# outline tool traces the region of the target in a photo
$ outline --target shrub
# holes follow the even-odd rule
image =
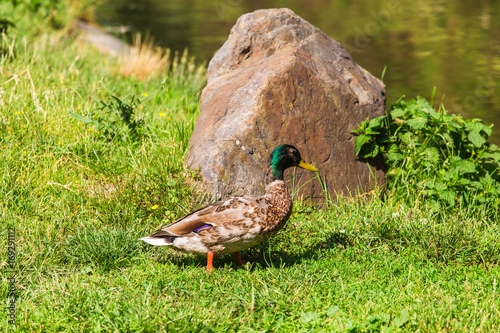
[[[112,95],[108,103],[99,99],[100,104],[99,108],[92,110],[88,116],[83,116],[70,112],[70,116],[89,125],[93,125],[92,129],[98,138],[110,141],[116,141],[128,144],[139,140],[144,134],[144,119],[136,117],[136,111],[139,105],[141,105],[141,101],[133,96],[131,97],[129,102],[123,101]]]
[[[436,211],[444,207],[453,207],[457,205],[474,205],[497,215],[500,201],[500,150],[496,145],[486,142],[492,131],[491,126],[486,126],[481,119],[466,120],[459,116],[448,114],[442,105],[437,112],[423,97],[408,101],[400,100],[392,106],[388,115],[365,121],[353,132],[359,134],[356,138],[356,153],[362,160],[382,155],[388,167],[388,187],[393,195],[398,195],[407,200],[424,201],[429,208]]]

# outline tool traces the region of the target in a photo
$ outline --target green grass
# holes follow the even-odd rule
[[[0,60],[0,193],[1,215],[0,247],[2,253],[0,299],[6,305],[9,285],[6,259],[8,226],[16,227],[17,312],[16,319],[18,332],[194,332],[198,331],[231,332],[492,332],[500,330],[500,303],[498,295],[500,251],[500,224],[481,212],[481,207],[463,207],[444,214],[431,213],[419,205],[409,207],[404,202],[372,196],[334,201],[327,209],[319,210],[297,203],[294,214],[285,229],[267,243],[241,253],[248,262],[246,270],[238,269],[231,255],[216,257],[214,271],[209,275],[205,270],[205,259],[150,246],[138,240],[162,225],[202,205],[207,199],[193,188],[198,175],[184,166],[187,144],[198,113],[198,97],[204,84],[203,67],[194,66],[184,56],[166,77],[154,77],[141,81],[121,76],[118,62],[74,41],[74,33],[53,20],[64,15],[44,15],[6,4],[0,7],[0,18],[8,18],[17,23],[3,38]],[[113,105],[103,109],[101,101],[108,105],[114,102],[112,95],[133,108],[133,117],[145,121],[138,135],[132,135],[120,120],[120,111]],[[103,126],[87,124],[72,117],[69,112],[85,117],[93,113]],[[0,314],[1,331],[14,331],[3,310]],[[105,135],[105,125],[111,128],[116,135]]]

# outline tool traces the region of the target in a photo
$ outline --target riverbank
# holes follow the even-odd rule
[[[15,283],[11,285],[8,274],[2,274],[0,295],[5,301],[15,289],[15,322],[18,331],[106,331],[192,332],[197,331],[318,331],[363,332],[416,331],[491,332],[500,330],[498,287],[500,227],[498,221],[478,210],[450,210],[432,214],[417,197],[414,206],[388,196],[383,202],[378,195],[342,199],[319,211],[296,200],[293,216],[284,230],[269,242],[241,254],[248,263],[246,270],[238,269],[230,255],[219,258],[211,274],[206,274],[204,259],[148,246],[138,239],[204,204],[206,199],[193,185],[199,175],[183,166],[187,144],[198,114],[198,97],[205,83],[204,67],[193,64],[187,55],[172,58],[166,74],[154,74],[142,80],[122,74],[119,59],[103,55],[86,44],[78,44],[76,32],[67,25],[72,18],[64,8],[54,13],[51,8],[34,9],[10,4],[0,7],[0,17],[15,22],[2,41],[0,97],[0,162],[1,248],[15,251],[14,268],[2,265],[2,272],[17,271]],[[1,312],[0,325],[3,331],[14,331],[7,312]],[[15,231],[15,247],[9,247],[12,227]],[[129,112],[131,116],[124,123],[122,115]]]

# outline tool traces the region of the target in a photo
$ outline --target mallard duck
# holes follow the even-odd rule
[[[292,211],[292,201],[284,182],[283,177],[284,171],[288,168],[297,166],[301,168],[316,172],[317,169],[303,160],[298,150],[292,145],[283,144],[275,148],[270,157],[268,171],[266,177],[267,183],[264,196],[245,195],[241,196],[233,196],[209,205],[181,218],[169,225],[165,226],[150,236],[141,239],[150,244],[160,246],[167,246],[183,252],[207,256],[207,270],[212,270],[214,255],[234,253],[239,265],[243,267],[244,263],[239,251],[255,246],[267,240],[283,227],[290,216]]]

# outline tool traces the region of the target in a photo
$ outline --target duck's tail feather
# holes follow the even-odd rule
[[[145,237],[140,239],[152,245],[159,246],[172,246],[174,237],[168,236],[170,237],[156,237],[148,236],[150,237]]]

